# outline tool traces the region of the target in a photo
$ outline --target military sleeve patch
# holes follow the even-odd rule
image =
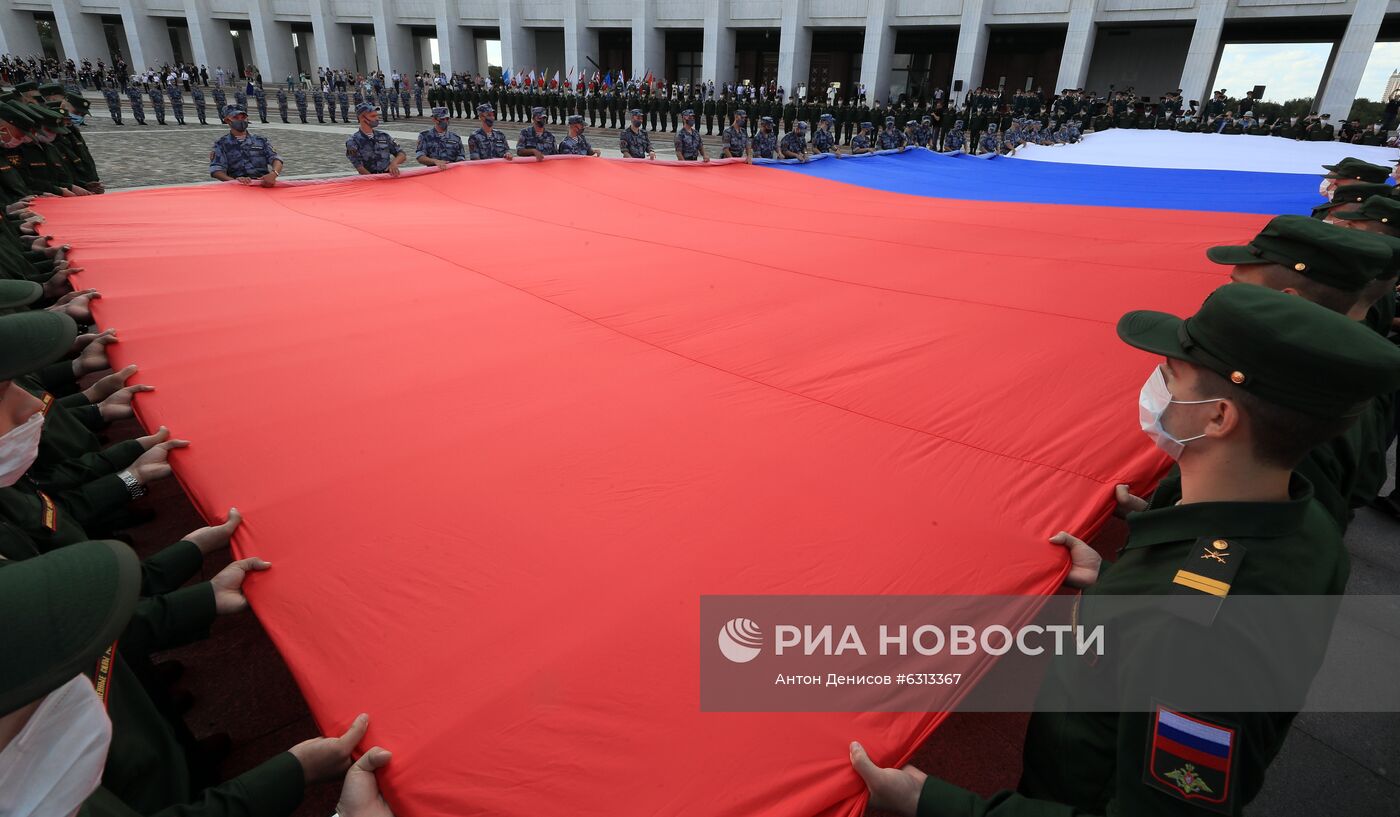
[[[1238,753],[1239,735],[1235,728],[1186,714],[1158,705],[1154,713],[1144,777],[1144,783],[1171,796],[1206,809],[1226,814],[1233,812],[1234,798],[1232,768]]]

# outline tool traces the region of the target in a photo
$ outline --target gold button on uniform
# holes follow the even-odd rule
[[[1235,371],[1230,374],[1230,380],[1235,384],[1242,384],[1246,378],[1243,372]]]
[[[1213,547],[1218,550],[1224,550],[1228,548],[1228,542],[1222,539],[1218,539],[1211,543]]]
[[[1295,271],[1301,272],[1305,271],[1307,267],[1305,263],[1298,262],[1294,266]]]

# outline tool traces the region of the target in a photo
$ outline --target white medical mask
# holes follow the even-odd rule
[[[1202,400],[1183,401],[1174,399],[1166,383],[1161,367],[1157,366],[1141,388],[1139,401],[1140,423],[1141,428],[1158,447],[1174,460],[1178,459],[1187,443],[1203,438],[1205,433],[1183,439],[1177,439],[1163,428],[1162,418],[1169,404],[1200,404],[1213,402],[1221,398]]]
[[[1320,183],[1318,193],[1329,200],[1335,188],[1334,183],[1332,180],[1324,178]]]
[[[0,487],[8,487],[16,483],[30,467],[37,457],[44,419],[44,414],[37,411],[23,423],[15,427],[0,437]]]
[[[23,728],[0,753],[0,813],[11,817],[72,816],[99,785],[111,739],[111,722],[89,678],[79,675],[46,696]]]

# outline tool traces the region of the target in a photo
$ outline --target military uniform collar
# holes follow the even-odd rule
[[[1206,535],[1228,538],[1275,538],[1291,534],[1302,527],[1307,509],[1314,496],[1313,486],[1303,477],[1294,473],[1289,486],[1290,499],[1284,502],[1206,502],[1170,506],[1131,514],[1127,521],[1129,530],[1125,550],[1190,540]]]

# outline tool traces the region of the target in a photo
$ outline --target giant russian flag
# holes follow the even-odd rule
[[[1203,256],[1205,246],[1248,238],[1265,215],[962,200],[896,193],[752,166],[565,159],[540,162],[483,162],[409,176],[258,189],[230,184],[41,201],[52,233],[74,245],[83,285],[101,288],[98,320],[121,331],[113,362],[136,362],[157,391],[139,398],[140,418],[194,442],[173,457],[179,478],[205,514],[245,511],[235,551],[269,558],[274,569],[249,579],[249,597],[324,729],[340,730],[361,710],[373,716],[368,740],[396,753],[381,782],[399,817],[463,815],[853,815],[865,790],[847,764],[846,742],[859,738],[883,764],[901,763],[941,721],[939,713],[723,714],[700,712],[698,659],[715,641],[696,627],[701,594],[1048,594],[1061,582],[1066,553],[1045,540],[1061,528],[1087,538],[1108,517],[1115,483],[1147,488],[1167,464],[1137,429],[1136,393],[1156,361],[1118,342],[1113,324],[1125,310],[1147,307],[1188,314],[1226,277]]]

